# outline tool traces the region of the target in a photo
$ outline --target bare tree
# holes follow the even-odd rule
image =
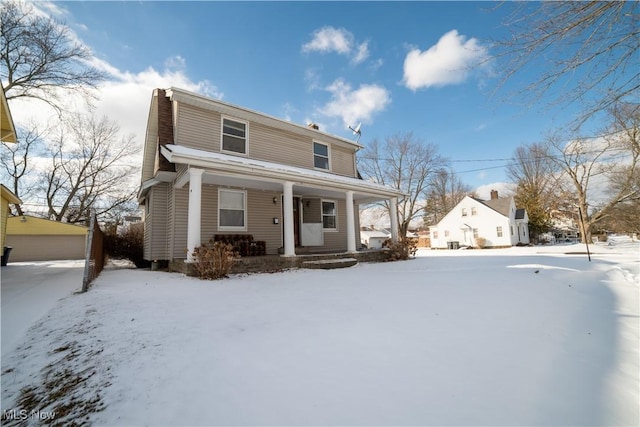
[[[89,95],[88,89],[95,88],[104,77],[104,73],[88,64],[91,54],[87,48],[75,40],[68,27],[38,13],[29,2],[9,0],[0,4],[0,75],[7,100],[22,98],[33,98],[46,102],[60,112],[62,108],[59,89],[69,90]]]
[[[60,128],[51,147],[51,167],[43,173],[43,191],[46,195],[49,219],[74,223],[86,221],[92,208],[102,217],[115,213],[122,207],[129,206],[135,195],[135,183],[132,179],[136,168],[125,161],[138,150],[133,143],[133,136],[119,137],[119,125],[105,117],[98,119],[94,117],[77,114]]]
[[[529,229],[532,239],[536,240],[539,235],[549,230],[551,223],[551,212],[553,208],[554,170],[555,165],[545,144],[535,143],[517,147],[513,155],[511,163],[507,164],[506,173],[509,179],[516,184],[515,202],[517,206],[525,208],[529,218]]]
[[[450,170],[443,169],[434,174],[429,183],[430,188],[424,209],[424,218],[425,224],[436,224],[467,195],[471,194],[472,190],[470,186],[463,183],[455,173]]]
[[[592,231],[599,222],[604,220],[614,212],[614,208],[622,204],[637,201],[640,196],[640,188],[638,181],[640,162],[640,104],[620,104],[609,110],[611,125],[602,132],[601,136],[588,138],[577,136],[568,143],[557,137],[550,138],[549,147],[556,155],[552,158],[561,170],[557,183],[560,190],[574,195],[577,207],[582,214],[583,222],[580,226],[583,241],[590,240]]]
[[[599,112],[605,111],[617,104],[637,97],[640,90],[640,64],[638,53],[640,46],[639,3],[622,1],[546,1],[540,2],[505,3],[502,7],[515,7],[504,24],[510,31],[510,37],[495,41],[494,49],[498,57],[506,60],[501,69],[506,74],[503,83],[518,74],[540,71],[537,77],[520,92],[519,100],[525,97],[534,103],[540,100],[543,94],[553,93],[555,103],[572,103],[577,101],[587,107],[582,121]]]
[[[411,132],[387,137],[382,146],[376,138],[366,150],[366,154],[358,158],[358,168],[365,179],[369,179],[381,184],[387,185],[404,192],[406,196],[399,201],[397,207],[399,235],[404,237],[412,221],[423,216],[428,186],[432,178],[447,165],[446,160],[437,153],[437,147],[432,144],[427,144],[415,138]],[[386,200],[383,205],[389,213],[391,206]]]
[[[17,144],[9,144],[2,142],[3,149],[0,152],[0,166],[3,178],[10,180],[13,193],[24,200],[32,195],[35,189],[35,180],[27,179],[35,173],[33,156],[38,154],[44,149],[45,145],[43,138],[48,129],[42,129],[37,123],[31,123],[24,127],[18,127],[18,138],[20,142]],[[16,203],[15,207],[18,215],[24,215],[23,207]]]

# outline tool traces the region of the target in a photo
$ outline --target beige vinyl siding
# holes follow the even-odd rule
[[[282,247],[282,215],[281,194],[266,192],[249,190],[247,196],[248,220],[247,218],[248,233],[253,235],[254,240],[265,241],[268,254],[277,254],[280,247]],[[273,218],[278,218],[278,224],[273,224]],[[273,197],[276,197],[276,204],[273,203]]]
[[[255,123],[251,123],[249,133],[249,157],[255,159],[284,164],[299,167],[313,169],[313,151],[311,138],[298,135],[282,130],[271,128],[261,124]]]
[[[310,169],[314,169],[313,144],[312,138],[250,121],[247,128],[247,152],[249,158]],[[220,153],[222,115],[218,113],[181,103],[177,110],[176,143],[187,147]],[[325,139],[316,141],[330,146],[331,156],[331,172],[337,174],[351,177],[355,176],[353,150],[333,144]],[[233,116],[225,116],[233,119]]]
[[[144,258],[148,260],[164,260],[169,258],[167,251],[168,199],[170,184],[166,183],[161,183],[151,188],[146,201],[149,205],[145,217],[145,233]]]
[[[201,243],[208,243],[210,239],[212,239],[214,235],[218,233],[217,229],[218,223],[218,212],[217,208],[218,202],[218,186],[206,185],[202,187],[201,233]]]
[[[188,190],[188,185],[182,188],[174,188],[173,193],[174,205],[173,209],[174,215],[173,228],[173,237],[172,242],[171,241],[173,258],[179,258],[186,259],[187,243],[188,204],[189,188]]]
[[[176,139],[176,143],[187,147],[215,152],[220,152],[221,128],[221,115],[218,113],[202,109],[186,104],[179,104],[177,114]]]
[[[351,177],[355,177],[354,164],[354,158],[355,154],[353,151],[343,147],[333,145],[331,148],[331,161],[332,173],[338,174]]]
[[[345,200],[335,199],[322,199],[327,201],[331,200],[336,202],[337,216],[336,220],[337,222],[337,231],[324,231],[324,249],[335,251],[346,251],[347,247],[346,231],[346,207]]]

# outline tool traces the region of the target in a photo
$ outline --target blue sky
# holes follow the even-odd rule
[[[485,2],[139,2],[72,2],[38,3],[38,8],[66,22],[79,40],[93,51],[95,63],[110,73],[110,79],[102,85],[99,111],[120,120],[124,130],[133,132],[142,145],[152,87],[181,87],[300,124],[318,123],[322,130],[352,139],[348,126],[362,122],[362,144],[399,133],[412,132],[417,139],[437,145],[440,153],[454,161],[452,165],[463,181],[475,188],[505,181],[504,162],[466,161],[510,158],[516,146],[541,140],[547,133],[572,118],[572,109],[550,110],[543,104],[534,108],[520,107],[516,98],[508,99],[510,91],[524,86],[531,76],[524,74],[494,95],[500,77],[501,64],[495,60],[488,40],[506,35],[501,23],[511,6]]]

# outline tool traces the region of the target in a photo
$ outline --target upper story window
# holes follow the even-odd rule
[[[497,226],[496,230],[497,232],[497,237],[503,237],[503,231],[502,226]]]
[[[246,191],[219,189],[218,208],[218,228],[221,230],[231,230],[242,231],[246,230]]]
[[[314,167],[316,168],[330,170],[329,159],[329,146],[325,144],[315,142],[313,143],[314,155]]]
[[[467,216],[467,208],[462,208],[462,216],[465,217]]]
[[[471,215],[473,216],[477,215],[477,211],[476,207],[471,207]]]
[[[223,151],[242,154],[247,154],[247,123],[226,118],[223,118],[222,123],[222,142],[221,146]]]
[[[337,230],[337,223],[336,219],[337,216],[336,203],[333,201],[322,200],[322,212],[323,230]]]

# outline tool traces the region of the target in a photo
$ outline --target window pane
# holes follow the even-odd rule
[[[331,202],[322,202],[322,211],[323,215],[335,215],[335,203]]]
[[[220,208],[240,210],[244,210],[244,193],[238,192],[220,191]]]
[[[223,133],[226,134],[240,137],[244,138],[246,129],[245,128],[245,124],[227,119],[224,119],[223,124]]]
[[[238,210],[220,209],[220,226],[227,227],[244,227],[244,210]]]
[[[323,228],[328,229],[335,229],[336,227],[336,221],[335,216],[323,216]]]
[[[328,157],[328,146],[323,144],[314,143],[314,154],[320,155],[326,157]]]
[[[245,146],[245,139],[231,136],[227,135],[223,135],[223,150],[235,152],[244,154],[246,153]]]
[[[328,158],[326,158],[318,156],[314,156],[314,167],[317,168],[325,169],[329,169],[329,165]]]

